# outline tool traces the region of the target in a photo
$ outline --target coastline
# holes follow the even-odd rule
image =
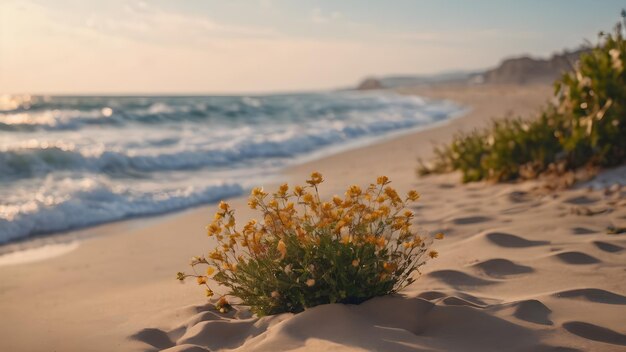
[[[0,349],[15,351],[38,350],[149,350],[146,340],[136,334],[149,327],[168,331],[188,320],[191,314],[197,312],[203,300],[202,294],[192,285],[178,285],[173,278],[176,271],[185,269],[188,258],[206,251],[210,246],[203,229],[211,216],[214,205],[193,208],[156,218],[131,219],[72,232],[66,235],[78,239],[81,243],[71,251],[44,260],[0,267],[0,279],[3,283],[0,293],[0,313],[5,320],[0,333]],[[463,228],[461,219],[477,215],[472,203],[472,194],[479,196],[474,201],[487,199],[490,194],[505,195],[511,192],[511,185],[498,185],[489,190],[482,184],[462,186],[456,174],[420,179],[415,176],[416,157],[427,158],[432,152],[432,142],[446,142],[455,132],[481,126],[491,118],[497,118],[513,111],[524,117],[537,110],[550,96],[550,86],[424,87],[398,90],[403,94],[417,94],[428,98],[449,99],[471,108],[467,113],[449,123],[414,132],[289,167],[280,176],[286,183],[302,183],[311,171],[320,171],[327,181],[321,191],[323,196],[339,193],[350,184],[367,184],[380,174],[388,175],[400,193],[414,187],[424,195],[419,217],[430,229],[441,229],[450,234],[450,240],[443,245],[451,252],[468,242],[466,234],[481,233],[482,238],[489,222],[468,220],[469,230]],[[450,258],[427,265],[428,272],[466,265],[471,255],[495,249],[488,246],[479,247],[474,253],[464,253],[458,258]],[[238,217],[244,219],[255,215],[246,207],[246,196],[230,199],[229,203],[237,210]],[[620,321],[615,315],[602,309],[605,319],[614,325]],[[623,289],[624,282],[608,284],[607,291],[618,292]],[[494,217],[498,229],[509,226],[506,217]],[[427,277],[420,284],[440,288],[434,277]],[[557,344],[568,340],[560,333],[549,339]],[[492,211],[513,211],[503,204],[494,204]],[[545,257],[533,247],[531,254]],[[328,346],[315,342],[310,348]],[[592,285],[601,286],[601,282],[593,278]],[[544,292],[555,291],[556,287],[547,287]],[[275,185],[266,183],[265,188],[273,189]],[[521,292],[513,295],[519,298],[526,294]],[[520,251],[520,259],[529,253]],[[504,289],[501,294],[511,293]],[[609,216],[618,217],[619,212]]]
[[[5,243],[0,243],[0,267],[4,265],[11,265],[12,261],[7,256],[19,258],[19,252],[27,252],[25,256],[30,256],[30,252],[34,251],[38,254],[32,260],[42,260],[65,252],[54,250],[47,257],[42,249],[44,247],[52,247],[57,248],[62,245],[71,243],[76,244],[91,237],[104,235],[115,232],[122,232],[153,225],[198,209],[203,209],[208,205],[219,203],[219,199],[209,202],[169,211],[133,216],[116,220],[106,221],[60,231],[39,233],[27,237],[15,239]],[[444,97],[425,99],[433,100],[441,104],[454,106],[458,111],[450,113],[450,116],[443,120],[398,130],[379,136],[370,136],[338,145],[325,146],[319,150],[304,156],[299,156],[288,162],[273,174],[264,176],[262,183],[275,186],[281,183],[282,179],[289,170],[302,165],[315,164],[316,161],[332,156],[369,146],[384,143],[393,139],[450,124],[456,119],[465,115],[468,111],[467,107],[458,105],[454,102]],[[403,93],[396,90],[381,90],[382,95],[395,94],[414,96],[419,99],[424,97],[411,92]],[[240,197],[248,197],[245,189],[241,195],[230,196],[224,199],[234,199]],[[21,259],[16,259],[21,263]]]

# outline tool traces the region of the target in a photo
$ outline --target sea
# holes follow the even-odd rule
[[[273,179],[287,166],[363,145],[445,121],[457,115],[462,108],[449,101],[438,101],[383,92],[344,91],[298,94],[228,96],[48,96],[8,95],[0,96],[0,244],[122,219],[167,213],[240,195],[254,186]]]

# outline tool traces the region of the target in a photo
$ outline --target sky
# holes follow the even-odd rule
[[[527,55],[545,57],[567,48],[575,48],[587,40],[594,42],[600,30],[609,30],[618,20],[624,1],[602,0],[490,0],[459,1],[445,0],[326,0],[322,1],[286,0],[0,0],[0,93],[61,94],[235,94],[322,90],[353,86],[364,77],[397,74],[428,74],[448,71],[484,69],[495,66],[504,57]]]

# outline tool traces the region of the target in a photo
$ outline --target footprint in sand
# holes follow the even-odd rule
[[[533,299],[518,302],[514,304],[516,306],[515,310],[513,314],[518,319],[538,324],[545,325],[553,325],[553,322],[548,318],[552,311],[540,301]]]
[[[527,192],[519,191],[514,191],[508,194],[508,200],[514,203],[520,203],[529,201],[530,199]]]
[[[549,241],[533,241],[514,235],[506,233],[496,232],[486,233],[485,238],[486,236],[487,240],[501,247],[514,248],[522,248],[535,246],[546,245],[550,243]]]
[[[491,218],[482,216],[474,216],[470,217],[456,218],[452,219],[452,222],[457,225],[465,225],[481,223],[486,222],[492,220]]]
[[[593,244],[601,250],[606,252],[615,253],[622,251],[624,248],[620,246],[616,245],[606,242],[598,241],[594,241]]]
[[[626,305],[626,297],[612,292],[600,289],[592,288],[585,288],[581,289],[575,289],[558,292],[552,295],[561,298],[579,299],[586,300],[591,302],[607,304],[622,305]]]
[[[587,228],[581,227],[574,227],[576,228],[572,228],[572,233],[576,235],[585,235],[594,234],[598,232]]]
[[[594,257],[581,252],[573,251],[564,252],[553,255],[558,260],[567,264],[578,265],[584,265],[600,263],[601,261]]]
[[[617,345],[626,346],[626,335],[620,333],[610,329],[585,322],[572,321],[570,322],[563,323],[563,328],[569,332],[580,337],[595,341],[597,341]]]
[[[534,269],[528,266],[520,265],[506,259],[499,258],[495,258],[474,264],[470,267],[474,268],[488,276],[495,278],[503,278],[509,276],[524,274],[534,272]]]
[[[539,352],[583,352],[583,350],[578,349],[569,347],[561,346],[560,346],[538,345],[534,351]]]
[[[172,347],[176,344],[171,340],[167,333],[159,329],[153,328],[146,328],[129,337],[131,339],[143,342],[156,348],[160,350]]]
[[[440,302],[444,304],[444,305],[451,306],[468,306],[476,308],[483,308],[486,306],[482,306],[463,299],[458,297],[452,296],[450,296],[445,298]]]
[[[578,205],[587,205],[595,203],[600,199],[596,199],[590,198],[586,196],[576,196],[578,197],[574,197],[564,200],[565,204],[566,203]]]
[[[421,298],[431,301],[431,300],[435,300],[446,296],[446,294],[442,292],[436,291],[426,291],[419,294],[418,297]]]
[[[438,291],[426,291],[419,294],[418,297],[424,299],[431,301],[439,299],[443,297],[442,302],[447,305],[466,305],[475,307],[479,308],[483,308],[487,306],[487,303],[478,298],[463,292],[457,292],[455,296],[448,296],[446,293]]]
[[[472,276],[463,272],[454,270],[438,270],[440,271],[429,272],[426,276],[430,277],[456,288],[461,287],[465,287],[489,285],[497,283],[496,281],[487,280]]]
[[[162,352],[211,352],[211,350],[207,348],[201,346],[189,344],[183,344],[166,350]]]
[[[456,187],[456,186],[457,185],[448,183],[444,183],[442,184],[438,184],[437,187],[441,189],[452,189]]]

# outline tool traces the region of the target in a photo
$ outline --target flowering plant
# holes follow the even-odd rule
[[[320,173],[314,172],[305,186],[296,186],[291,191],[286,183],[270,196],[261,188],[253,188],[248,204],[262,213],[262,221],[251,220],[237,231],[234,211],[226,202],[221,202],[213,222],[207,226],[208,236],[215,238],[218,244],[207,256],[193,257],[191,264],[195,274],[178,273],[178,279],[182,281],[188,277],[195,277],[198,283],[205,286],[207,296],[214,296],[208,281],[209,277],[229,289],[228,295],[238,297],[259,316],[287,312],[299,312],[308,307],[330,303],[360,303],[372,297],[393,293],[415,281],[414,277],[427,259],[437,257],[437,252],[429,249],[432,237],[412,230],[413,212],[405,208],[420,197],[416,191],[411,191],[403,198],[391,187],[389,179],[383,176],[364,190],[355,185],[348,188],[344,197],[335,196],[326,202],[319,197],[318,185],[324,181]],[[217,308],[224,312],[230,307],[223,296],[218,302]],[[202,273],[198,274],[197,266],[204,266]],[[441,239],[444,234],[437,234],[434,238]]]
[[[422,175],[461,170],[463,183],[483,180],[506,181],[514,179],[533,179],[545,174],[558,174],[583,168],[614,167],[626,162],[626,69],[624,63],[626,59],[626,38],[623,31],[626,26],[626,11],[622,9],[622,21],[617,23],[612,33],[600,33],[597,45],[582,53],[572,71],[564,73],[562,77],[555,81],[555,93],[556,106],[550,104],[534,119],[496,119],[485,129],[456,134],[451,143],[437,147],[432,162],[426,164],[421,162],[417,172]]]

